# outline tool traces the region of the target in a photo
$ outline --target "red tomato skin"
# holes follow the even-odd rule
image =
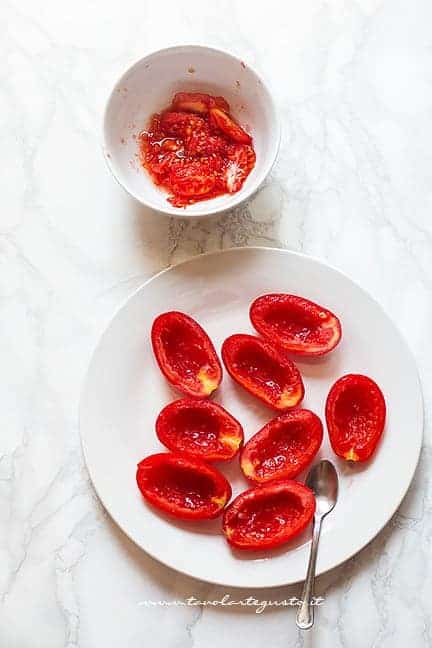
[[[323,426],[318,416],[309,410],[305,409],[295,409],[276,417],[250,438],[241,451],[240,464],[242,471],[247,478],[254,482],[261,484],[276,480],[296,478],[313,460],[321,445],[323,437]],[[286,447],[291,440],[292,446],[290,453]],[[283,457],[287,458],[284,462]]]
[[[219,516],[232,495],[231,486],[222,473],[209,464],[196,458],[189,457],[172,453],[157,453],[147,457],[138,464],[136,476],[137,485],[144,498],[156,508],[176,518],[186,520],[193,520],[212,519]],[[171,497],[162,492],[168,479],[170,479],[175,491]],[[202,485],[203,492],[194,491],[194,482]],[[183,491],[185,500],[189,502],[187,506],[178,501]],[[199,502],[191,506],[191,501],[195,497]]]
[[[251,144],[252,140],[251,136],[243,129],[225,112],[219,108],[215,107],[210,109],[209,113],[210,115],[210,123],[221,131],[230,139],[235,142],[243,144]]]
[[[278,411],[284,411],[298,405],[304,397],[304,385],[299,371],[293,362],[280,353],[269,343],[255,336],[244,334],[234,334],[225,340],[222,346],[222,358],[227,371],[234,380],[250,393],[255,396],[268,406]],[[257,356],[262,360],[262,366],[269,362],[270,368],[268,379],[279,386],[274,395],[264,388],[265,377],[258,375],[260,371],[254,371],[253,377],[242,376],[239,358],[247,364],[248,360],[250,354],[251,362],[255,361]],[[280,382],[274,381],[278,376],[272,375],[272,370],[279,374]],[[285,386],[279,383],[285,381]]]
[[[331,446],[336,455],[346,460],[357,462],[367,461],[374,453],[383,434],[386,416],[386,406],[383,394],[378,385],[369,377],[359,374],[349,374],[339,378],[331,388],[326,401],[325,412],[326,420]]]
[[[198,398],[208,398],[218,387],[222,379],[222,367],[212,342],[202,327],[192,317],[177,311],[170,311],[160,315],[154,320],[151,332],[151,340],[154,354],[161,371],[171,385],[188,396]]]
[[[229,544],[237,549],[246,550],[256,550],[271,549],[287,542],[297,536],[310,524],[315,512],[316,504],[313,492],[306,486],[299,482],[291,480],[284,480],[267,483],[250,489],[237,496],[225,510],[223,518],[223,532]],[[254,534],[253,529],[260,522],[259,515],[263,516],[262,527]],[[281,522],[285,510],[285,524]],[[290,511],[296,514],[289,515]]]
[[[230,107],[228,103],[223,96],[216,96],[214,97],[213,98],[214,102],[214,106],[224,111],[225,112],[229,113],[230,109]]]
[[[220,405],[211,401],[191,399],[180,399],[169,404],[161,411],[156,421],[156,433],[160,441],[171,451],[196,457],[206,461],[229,461],[237,454],[242,446],[244,438],[243,429],[240,423],[225,409]]]
[[[320,356],[328,353],[334,349],[341,340],[342,330],[340,320],[329,310],[305,298],[294,295],[280,293],[282,294],[268,294],[258,297],[252,304],[250,308],[250,319],[255,329],[265,338],[272,341],[275,345],[291,353],[307,357]],[[278,315],[288,321],[284,326],[277,323]],[[305,331],[308,327],[312,333],[305,338]],[[297,329],[297,335],[289,329],[290,325]],[[290,310],[292,315],[292,321],[289,320]]]
[[[226,112],[229,112],[230,106],[223,97],[217,96],[216,97],[202,93],[190,93],[182,92],[176,94],[173,99],[172,105],[175,110],[184,111],[188,111],[200,114],[204,114],[208,113],[210,107],[217,107]]]

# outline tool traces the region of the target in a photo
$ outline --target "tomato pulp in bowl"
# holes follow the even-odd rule
[[[147,127],[139,136],[140,158],[143,167],[151,176],[156,185],[163,187],[168,191],[168,202],[179,208],[226,194],[233,194],[239,191],[255,165],[256,158],[252,138],[231,116],[229,104],[224,98],[202,93],[177,93],[173,98],[171,103],[163,112],[153,115]]]
[[[107,163],[114,176],[129,193],[144,205],[170,215],[181,217],[200,217],[215,214],[234,207],[252,195],[262,183],[272,168],[278,152],[280,136],[279,122],[273,100],[263,81],[249,66],[230,54],[210,48],[198,46],[180,46],[158,51],[142,59],[128,70],[117,83],[107,103],[104,122],[104,150]],[[168,192],[155,184],[151,176],[143,171],[140,158],[139,135],[149,122],[152,116],[164,110],[175,94],[183,92],[198,92],[224,98],[230,106],[230,116],[252,136],[256,162],[239,191],[220,195],[179,208],[167,202]]]

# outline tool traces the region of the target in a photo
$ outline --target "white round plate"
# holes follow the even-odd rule
[[[162,407],[179,396],[168,385],[157,368],[150,345],[149,332],[155,316],[167,310],[181,310],[196,318],[208,332],[218,351],[226,336],[238,332],[253,332],[248,316],[249,305],[256,296],[269,292],[287,292],[302,295],[327,307],[341,317],[344,338],[334,352],[322,359],[297,362],[304,378],[306,394],[303,404],[323,418],[325,400],[330,387],[343,373],[356,372],[371,376],[382,387],[388,407],[386,430],[374,458],[366,465],[352,466],[337,459],[331,451],[326,435],[319,455],[335,462],[340,476],[340,496],[336,507],[324,524],[317,565],[318,574],[338,565],[360,550],[376,535],[395,512],[407,490],[416,468],[422,440],[423,414],[421,390],[413,358],[395,326],[377,303],[364,291],[344,275],[321,262],[289,251],[263,248],[241,248],[200,256],[162,272],[144,284],[119,310],[103,335],[91,361],[82,396],[80,418],[81,432],[86,462],[97,493],[113,519],[134,542],[162,563],[193,577],[225,586],[268,587],[298,582],[305,576],[309,547],[310,529],[298,539],[272,552],[249,554],[231,550],[220,533],[220,520],[198,523],[177,522],[152,510],[140,495],[135,482],[136,464],[148,454],[163,450],[154,433],[154,422]],[[233,383],[226,373],[215,398],[243,423],[246,440],[275,414]],[[248,487],[235,459],[229,466],[219,465],[232,483],[234,495]]]

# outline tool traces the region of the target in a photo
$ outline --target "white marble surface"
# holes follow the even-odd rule
[[[327,0],[181,2],[12,0],[1,5],[2,80],[0,90],[2,145],[2,208],[0,218],[0,336],[2,420],[0,438],[0,646],[6,648],[139,648],[152,644],[163,648],[248,647],[392,648],[432,646],[432,571],[430,562],[432,534],[431,439],[432,369],[430,337],[432,309],[432,6],[429,0]],[[342,269],[368,289],[397,322],[416,356],[424,388],[426,411],[425,444],[416,480],[397,515],[371,545],[344,566],[318,580],[318,593],[326,598],[314,631],[300,636],[294,626],[294,610],[277,609],[257,615],[252,609],[144,608],[138,603],[145,599],[218,598],[225,592],[170,572],[134,547],[106,517],[91,487],[81,456],[77,423],[79,392],[90,354],[105,323],[122,300],[146,278],[167,265],[204,251],[239,245],[274,245],[314,254]],[[139,207],[111,180],[98,145],[102,106],[112,83],[129,64],[149,50],[181,42],[201,42],[230,49],[258,68],[273,86],[285,130],[280,157],[271,179],[251,204],[211,221],[166,220]],[[284,598],[295,590],[258,593],[261,598]],[[229,592],[238,598],[257,592]]]

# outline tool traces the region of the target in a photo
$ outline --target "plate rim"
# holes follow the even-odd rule
[[[84,396],[89,382],[91,369],[97,353],[112,323],[131,300],[149,284],[163,275],[179,267],[192,263],[198,259],[210,256],[219,256],[231,253],[259,252],[263,251],[280,253],[304,259],[320,266],[325,266],[352,283],[370,299],[393,328],[406,351],[413,367],[416,381],[419,399],[419,422],[420,432],[416,458],[407,484],[394,508],[386,518],[383,523],[373,534],[365,544],[340,558],[337,562],[316,572],[316,577],[322,576],[345,563],[370,545],[373,541],[383,530],[400,507],[409,490],[418,467],[423,445],[424,433],[424,399],[421,381],[415,356],[399,328],[378,300],[357,281],[353,279],[347,274],[326,261],[315,256],[281,247],[263,246],[254,245],[234,247],[204,252],[193,256],[174,264],[169,265],[146,279],[125,298],[121,302],[115,309],[104,326],[91,352],[79,395],[78,424],[81,447],[85,464],[92,486],[102,506],[111,519],[128,539],[159,564],[198,582],[204,582],[217,586],[240,589],[244,589],[246,585],[234,585],[223,581],[201,577],[195,575],[163,560],[144,547],[128,533],[127,529],[120,523],[105,504],[93,479],[92,472],[88,458],[82,425]],[[303,578],[276,583],[268,583],[262,584],[248,583],[247,587],[254,589],[267,589],[289,586],[304,582]]]

